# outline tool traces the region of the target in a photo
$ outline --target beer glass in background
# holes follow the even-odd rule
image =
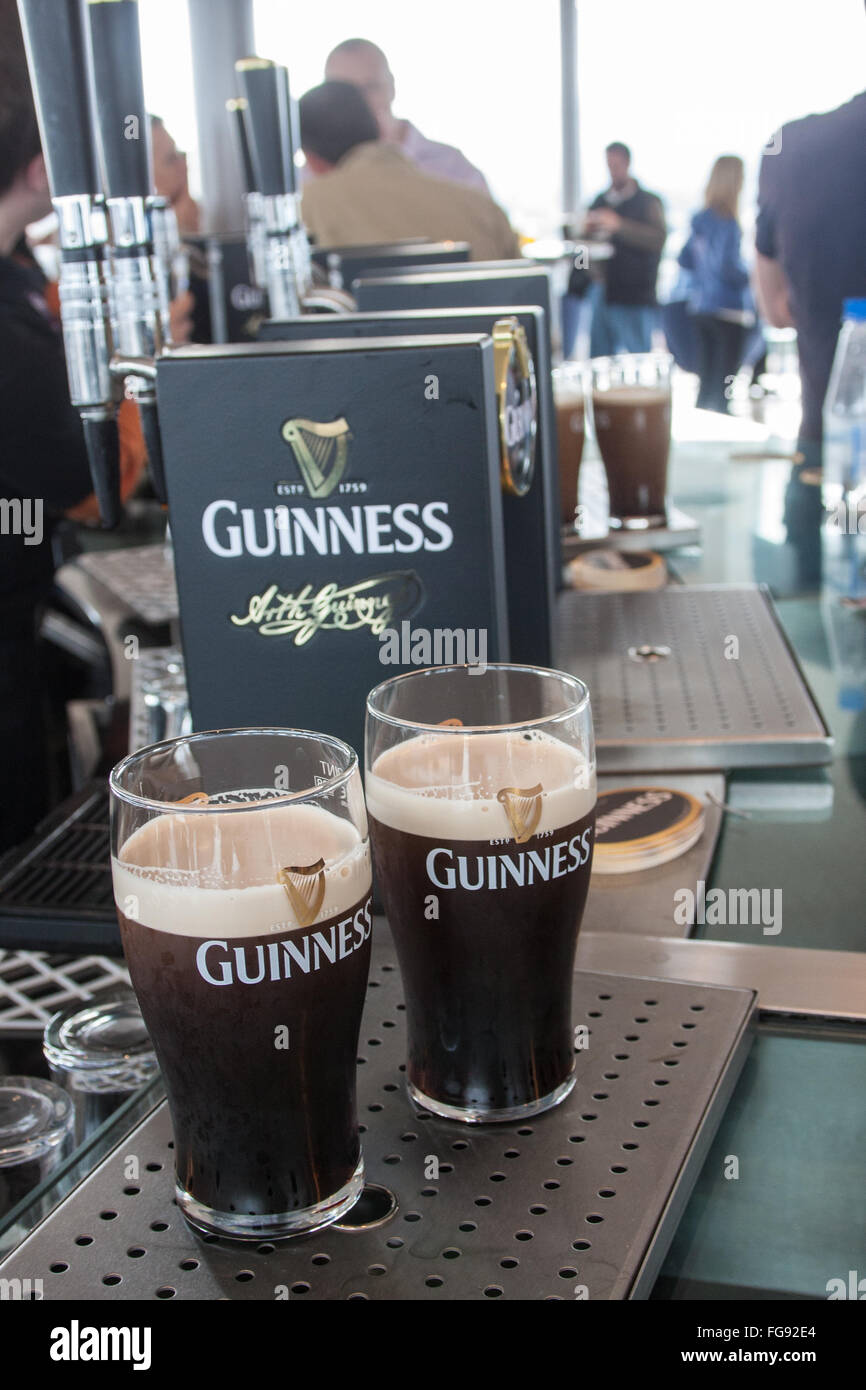
[[[507,1121],[530,1116],[559,1103],[573,1087],[572,976],[577,937],[590,878],[596,793],[593,737],[588,691],[580,681],[563,673],[518,665],[492,665],[483,671],[465,666],[439,667],[399,676],[375,688],[368,697],[365,787],[379,891],[396,944],[405,991],[408,1032],[408,1090],[413,1101],[437,1115],[468,1122]]]
[[[110,777],[114,891],[127,965],[164,1077],[174,1128],[177,1202],[190,1223],[203,1231],[237,1238],[268,1239],[304,1232],[339,1218],[356,1202],[363,1182],[355,1090],[357,1044],[369,966],[371,870],[364,799],[356,754],[337,739],[299,730],[251,729],[184,736],[138,751],[117,766]]]
[[[578,481],[585,436],[585,369],[580,363],[566,362],[552,371],[552,376],[557,425],[557,442],[561,505],[560,514],[562,524],[574,529],[578,494]]]
[[[671,356],[663,353],[640,353],[593,359],[588,365],[590,380],[591,422],[606,471],[609,491],[610,523],[611,528],[642,529],[665,524],[667,476],[671,423]]]

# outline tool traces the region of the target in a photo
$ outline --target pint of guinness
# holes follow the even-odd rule
[[[371,927],[371,874],[364,803],[357,760],[351,749],[333,738],[292,730],[238,730],[188,736],[144,749],[123,761],[112,773],[112,862],[115,896],[127,964],[165,1081],[174,1128],[177,1203],[189,1222],[201,1231],[244,1239],[272,1239],[303,1232],[336,1220],[356,1202],[364,1181],[355,1101],[355,1062],[369,963]]]
[[[438,667],[393,678],[370,693],[367,709],[366,787],[372,839],[381,896],[395,940],[405,987],[409,1041],[407,1080],[411,1099],[436,1115],[468,1122],[511,1121],[538,1113],[560,1102],[574,1085],[574,1045],[571,1015],[573,959],[590,878],[596,792],[593,741],[588,691],[575,677],[539,668],[492,665],[483,674],[468,667]]]
[[[592,423],[608,480],[610,511],[609,525],[614,529],[645,529],[665,525],[667,476],[671,431],[670,355],[662,353],[637,353],[595,359],[590,363]]]
[[[552,372],[557,425],[557,445],[559,474],[560,514],[562,525],[574,529],[577,514],[579,473],[585,440],[584,369],[579,363],[567,362]]]

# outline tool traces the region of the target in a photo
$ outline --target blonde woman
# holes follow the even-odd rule
[[[697,407],[726,412],[728,403],[727,390],[740,366],[748,328],[754,321],[747,271],[741,256],[741,229],[739,223],[739,202],[744,176],[743,162],[737,155],[722,155],[715,162],[706,188],[704,208],[692,218],[690,237],[680,253],[679,262],[690,274],[689,311],[693,318],[697,339],[700,386]]]

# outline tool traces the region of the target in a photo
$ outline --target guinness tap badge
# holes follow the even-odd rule
[[[283,439],[289,444],[310,497],[318,499],[329,497],[341,480],[346,469],[350,431],[348,421],[342,417],[332,422],[318,422],[303,418],[290,419],[283,424],[281,432]]]
[[[523,327],[515,317],[497,320],[493,327],[494,363],[499,416],[502,484],[504,492],[520,497],[525,496],[531,486],[534,474],[537,426],[537,404],[534,366]]]
[[[293,866],[280,869],[277,876],[286,892],[293,912],[300,927],[308,927],[313,923],[323,903],[325,891],[325,861],[320,857],[316,862],[308,866]]]
[[[541,816],[543,787],[540,783],[530,789],[502,788],[497,794],[497,799],[504,807],[514,834],[515,843],[521,844],[530,839],[538,825]]]

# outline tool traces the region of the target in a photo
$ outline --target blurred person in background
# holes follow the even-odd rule
[[[611,243],[612,255],[600,263],[599,278],[592,291],[592,320],[590,334],[591,357],[610,355],[617,352],[649,352],[657,315],[656,279],[667,232],[663,204],[658,196],[644,189],[630,173],[631,153],[627,145],[617,141],[606,146],[606,159],[611,179],[610,187],[598,195],[591,205],[584,222],[583,234],[592,239]]]
[[[325,66],[325,81],[346,81],[361,89],[378,123],[381,139],[397,146],[418,168],[432,176],[461,183],[489,195],[489,189],[483,174],[455,147],[428,139],[408,120],[395,118],[391,111],[395,95],[395,81],[384,52],[370,41],[358,37],[342,41],[328,56]]]
[[[181,152],[159,116],[152,114],[149,118],[152,152],[154,188],[157,194],[167,199],[176,216],[180,236],[197,235],[200,229],[200,209],[189,191],[187,157]]]
[[[302,149],[314,177],[304,185],[301,216],[311,236],[321,245],[368,244],[420,237],[435,241],[468,241],[473,260],[515,259],[519,254],[517,238],[503,211],[489,196],[473,188],[423,173],[397,146],[380,139],[378,123],[361,91],[355,84],[330,80],[306,93],[299,101]]]
[[[0,509],[0,800],[0,852],[22,841],[50,807],[48,741],[48,694],[37,633],[41,607],[50,591],[54,574],[53,533],[64,512],[87,499],[92,489],[80,418],[70,403],[60,325],[45,295],[48,285],[26,242],[25,228],[52,212],[48,184],[14,2],[0,3]]]
[[[748,273],[741,256],[741,230],[739,222],[739,201],[744,179],[743,161],[737,156],[724,155],[715,160],[706,189],[703,209],[692,218],[690,235],[679,255],[679,264],[689,272],[688,308],[695,328],[699,382],[698,407],[725,413],[728,407],[729,389],[742,361],[749,327],[754,323]]]
[[[762,317],[773,327],[796,327],[802,395],[802,420],[798,445],[812,467],[821,461],[822,412],[842,317],[843,299],[866,296],[866,91],[836,109],[790,122],[777,131],[764,153],[760,170],[756,230],[755,291]]]

